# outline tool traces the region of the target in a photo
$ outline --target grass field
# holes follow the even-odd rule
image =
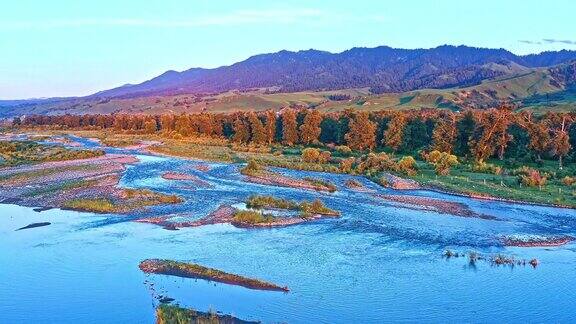
[[[576,185],[568,186],[562,183],[561,176],[551,177],[542,188],[522,186],[515,175],[498,175],[470,171],[466,166],[458,167],[452,170],[451,174],[447,176],[437,176],[434,171],[423,163],[420,163],[421,167],[418,173],[413,179],[426,186],[457,193],[489,196],[521,201],[546,204],[562,205],[576,207]],[[557,169],[556,164],[550,161],[545,166],[539,168],[540,171],[554,173]],[[568,174],[576,171],[572,168],[564,172]],[[492,161],[491,162],[497,163],[500,161]]]

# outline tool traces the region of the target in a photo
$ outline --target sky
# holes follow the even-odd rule
[[[454,0],[337,1],[286,0],[282,1],[154,0],[110,0],[88,1],[66,0],[19,0],[3,1],[0,13],[0,99],[13,99],[64,96],[80,96],[130,83],[139,83],[169,70],[181,71],[194,67],[210,68],[235,63],[256,54],[274,52],[284,49],[295,50],[315,49],[338,52],[354,47],[372,47],[384,45],[400,48],[430,48],[445,44],[509,49],[516,54],[536,53],[547,50],[576,49],[576,24],[573,16],[576,11],[576,0],[529,1],[507,0],[458,1]]]

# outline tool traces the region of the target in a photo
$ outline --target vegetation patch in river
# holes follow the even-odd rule
[[[65,181],[61,183],[56,183],[36,188],[34,188],[26,193],[26,195],[31,196],[39,196],[43,195],[52,194],[58,192],[76,189],[81,188],[86,188],[90,187],[97,186],[100,180],[101,179],[79,179],[75,180]]]
[[[260,322],[255,322],[245,321],[229,315],[223,315],[212,311],[206,312],[201,312],[191,309],[187,309],[174,305],[160,304],[156,310],[156,324],[186,324],[190,323],[203,324],[241,324],[258,323]]]
[[[281,220],[281,217],[276,217],[271,214],[265,213],[261,211],[245,210],[237,210],[234,215],[231,221],[233,225],[244,227],[249,226],[253,226],[268,225],[275,224]]]
[[[311,190],[333,192],[337,189],[335,185],[322,179],[312,178],[297,179],[275,172],[273,172],[261,166],[253,160],[250,160],[247,165],[240,170],[240,173],[245,176],[248,181],[251,182],[265,185],[269,185],[285,187],[298,188]]]
[[[526,247],[548,247],[561,246],[569,243],[573,241],[575,237],[567,236],[553,236],[531,235],[511,235],[502,238],[502,241],[505,246]]]
[[[462,217],[479,218],[489,220],[495,220],[496,217],[489,215],[477,213],[472,210],[465,204],[461,203],[425,197],[404,195],[388,195],[378,194],[374,196],[393,202],[402,204],[403,207],[416,210],[430,211]]]
[[[125,164],[133,163],[139,161],[132,156],[108,154],[87,159],[81,159],[45,162],[38,164],[23,164],[0,169],[0,198],[4,201],[17,201],[21,205],[45,208],[62,208],[101,213],[125,213],[139,210],[145,207],[163,204],[173,204],[182,202],[181,198],[177,196],[164,194],[145,189],[124,189],[118,187],[120,175],[125,169]]]
[[[2,157],[2,164],[10,166],[25,164],[53,161],[59,161],[81,159],[90,158],[104,155],[104,152],[99,150],[75,150],[57,146],[40,144],[30,141],[0,141],[0,157]]]
[[[307,201],[298,202],[281,198],[277,198],[272,196],[266,196],[254,195],[249,197],[246,203],[246,207],[254,209],[282,209],[299,211],[301,217],[306,218],[312,215],[319,214],[317,215],[338,216],[341,214],[340,213],[327,207],[318,199],[311,202]]]
[[[174,261],[170,260],[154,259],[148,259],[143,261],[139,264],[139,268],[146,273],[160,274],[188,278],[194,278],[208,280],[233,285],[241,286],[249,289],[278,291],[289,292],[288,287],[283,287],[262,280],[250,278],[225,272],[220,270],[202,266],[197,264]]]
[[[245,206],[255,210],[237,210],[232,218],[231,222],[234,226],[241,227],[273,227],[293,225],[316,219],[327,217],[338,217],[340,213],[325,206],[321,201],[317,199],[311,202],[305,201],[298,203],[294,201],[278,198],[271,196],[261,196],[255,195],[248,198]],[[291,210],[299,212],[297,216],[285,217],[276,216],[270,213],[265,213],[264,209],[272,210],[276,209],[283,210]]]
[[[170,221],[171,216],[161,216],[149,218],[145,218],[137,220],[137,222],[144,223],[148,223],[157,225],[162,226],[166,229],[171,230],[176,230],[180,228],[193,227],[197,227],[207,225],[215,224],[230,223],[233,216],[237,209],[227,205],[222,205],[208,215],[198,220],[190,221]]]
[[[63,207],[68,209],[100,213],[121,213],[136,210],[147,206],[151,206],[163,204],[175,204],[183,201],[180,197],[173,195],[168,195],[156,192],[146,189],[124,189],[121,190],[117,199],[105,198],[85,198],[75,199],[64,202]]]
[[[443,257],[447,259],[458,258],[464,258],[468,257],[469,263],[470,265],[475,266],[477,262],[482,261],[487,262],[495,266],[508,266],[512,267],[517,266],[523,266],[530,265],[535,269],[539,264],[538,259],[534,258],[530,260],[515,258],[517,257],[502,254],[498,254],[486,256],[474,251],[467,253],[455,252],[451,250],[447,250],[443,253]]]
[[[49,167],[45,168],[35,169],[28,171],[7,173],[0,176],[0,185],[8,186],[24,184],[24,183],[46,179],[50,179],[50,177],[64,172],[71,172],[94,171],[98,168],[96,166],[88,165],[69,165],[71,166],[55,167]]]
[[[137,220],[138,222],[155,224],[170,230],[175,230],[180,228],[193,227],[216,224],[229,223],[237,227],[246,228],[269,227],[279,227],[293,225],[328,217],[339,217],[340,213],[327,207],[319,200],[297,202],[269,196],[250,196],[245,205],[252,209],[246,210],[239,209],[224,204],[205,217],[198,220],[190,221],[170,221],[171,216],[163,216],[141,219]],[[271,210],[275,209],[296,211],[298,214],[294,216],[277,216],[270,212],[263,211],[263,209]]]

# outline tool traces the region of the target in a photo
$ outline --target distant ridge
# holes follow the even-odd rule
[[[0,118],[28,115],[139,113],[149,114],[195,112],[229,112],[247,110],[281,109],[288,106],[316,108],[330,111],[346,109],[398,109],[429,108],[458,109],[466,107],[485,108],[494,106],[504,101],[539,110],[572,111],[576,105],[576,51],[561,51],[519,56],[506,50],[444,45],[430,49],[396,49],[385,46],[373,48],[355,48],[339,53],[311,50],[293,52],[284,50],[276,53],[255,55],[241,62],[213,69],[193,68],[182,72],[168,71],[150,80],[137,84],[126,84],[120,87],[83,97],[13,100],[0,100]]]
[[[136,85],[128,85],[96,93],[91,97],[121,97],[126,98],[151,95],[170,95],[186,93],[209,93],[258,88],[268,88],[281,92],[311,91],[356,88],[370,88],[373,93],[402,92],[427,88],[443,88],[468,86],[478,84],[484,80],[500,76],[507,73],[500,68],[495,69],[493,64],[522,66],[526,68],[547,67],[576,60],[576,51],[565,50],[520,56],[503,49],[492,49],[463,46],[445,45],[428,49],[399,49],[383,46],[372,48],[356,47],[337,54],[313,49],[294,52],[284,50],[274,53],[256,55],[235,64],[212,69],[193,68],[182,72],[168,71],[157,77]]]

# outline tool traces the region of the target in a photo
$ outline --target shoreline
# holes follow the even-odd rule
[[[285,292],[289,292],[289,288],[285,286],[283,287],[277,285],[269,282],[253,278],[246,277],[203,266],[198,264],[159,259],[147,259],[140,262],[139,267],[141,271],[147,274],[158,274],[174,276],[185,278],[200,279],[217,282],[230,285],[240,286],[248,289]]]
[[[550,203],[525,200],[509,198],[480,193],[473,193],[460,191],[449,189],[436,185],[423,184],[418,180],[395,175],[386,171],[383,176],[396,178],[418,184],[419,187],[402,188],[388,187],[381,184],[375,179],[365,175],[350,175],[353,176],[361,176],[383,187],[401,191],[422,190],[472,199],[478,200],[495,201],[534,206],[570,209],[576,209],[576,206],[556,203]],[[150,149],[158,145],[156,144],[137,149],[137,151],[147,155],[181,159],[190,161],[229,164],[240,164],[232,161],[213,159],[206,159],[183,156],[176,154],[171,154]],[[310,172],[316,172],[332,174],[346,174],[346,173],[323,171],[318,171],[310,170]],[[272,166],[274,167],[287,170],[296,170],[285,167]],[[266,182],[269,179],[262,179],[262,182]],[[2,167],[0,170],[10,168],[8,167]],[[53,163],[60,163],[63,161],[50,162]],[[259,184],[270,185],[269,183],[261,183]],[[253,183],[259,183],[257,180]]]
[[[388,188],[400,191],[408,191],[421,190],[468,198],[480,200],[488,200],[512,203],[536,206],[545,207],[549,207],[569,209],[576,209],[576,206],[560,204],[536,202],[527,200],[521,200],[495,196],[491,196],[486,194],[474,193],[476,194],[455,191],[438,186],[428,185],[423,184],[416,180],[387,173],[387,174],[399,179],[418,183],[419,187],[405,188],[399,188],[382,186],[382,185],[370,177],[365,175],[350,175],[353,176],[363,177],[385,188]],[[207,160],[197,158],[185,157],[172,154],[163,153],[146,150],[145,153],[161,156],[175,158],[187,160],[231,164],[239,164],[235,162]],[[314,172],[334,174],[347,174],[345,173],[338,173],[326,171],[315,171],[311,170],[308,172]],[[272,166],[274,167],[287,170],[299,170],[282,167]]]
[[[543,207],[548,207],[568,209],[576,209],[576,206],[565,205],[561,204],[547,203],[535,202],[524,200],[520,200],[495,196],[484,194],[477,193],[475,194],[455,191],[436,186],[428,185],[422,185],[421,189],[410,189],[413,190],[422,190],[434,192],[444,194],[478,200],[495,201],[510,203]]]

